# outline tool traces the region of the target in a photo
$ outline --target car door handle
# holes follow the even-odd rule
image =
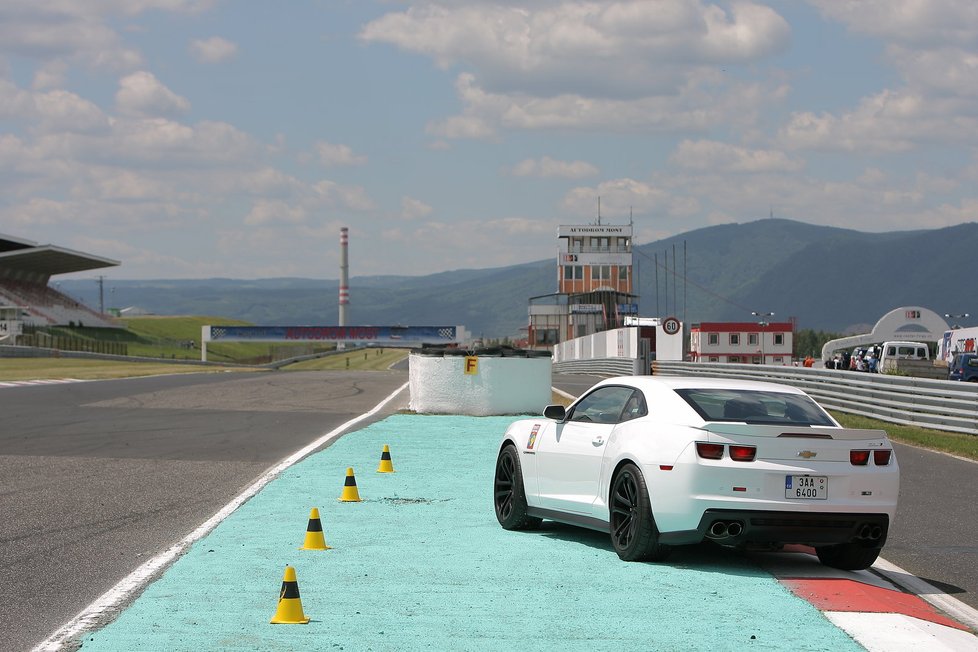
[[[600,437],[597,437],[592,440],[592,444],[595,446],[599,446],[603,445],[604,441],[603,437],[598,436]]]

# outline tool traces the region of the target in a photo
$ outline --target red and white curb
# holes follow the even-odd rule
[[[754,559],[766,570],[771,573],[793,594],[807,600],[823,612],[828,619],[846,632],[858,643],[871,652],[925,651],[930,652],[944,651],[951,652],[978,651],[978,611],[883,559],[878,560],[870,570],[849,572],[832,569],[820,564],[812,548],[805,546],[786,546],[784,552],[757,554]]]

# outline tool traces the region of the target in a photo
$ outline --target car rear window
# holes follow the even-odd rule
[[[692,388],[675,390],[705,421],[729,421],[759,424],[778,424],[828,426],[835,426],[827,413],[808,396],[776,392],[748,390],[716,389],[699,389]]]

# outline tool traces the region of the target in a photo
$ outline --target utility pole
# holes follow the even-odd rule
[[[99,285],[99,313],[104,315],[104,282],[105,276],[101,275],[97,277]]]

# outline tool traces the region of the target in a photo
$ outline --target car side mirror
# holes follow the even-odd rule
[[[566,415],[566,408],[562,405],[548,405],[542,414],[547,418],[559,421],[563,421]]]

